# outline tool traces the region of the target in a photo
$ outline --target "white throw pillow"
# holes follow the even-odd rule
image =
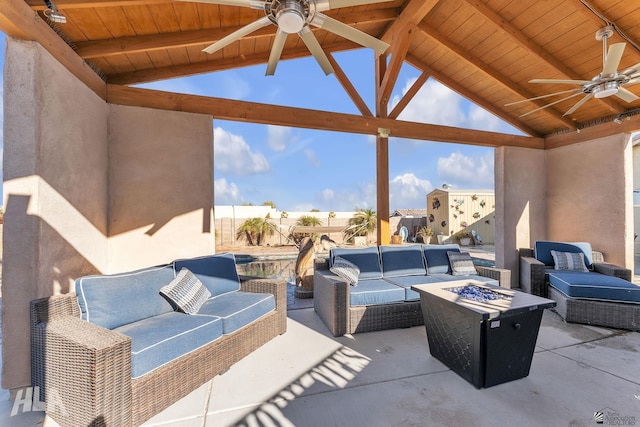
[[[584,255],[582,252],[576,253],[566,252],[562,252],[551,250],[551,254],[554,260],[554,269],[559,270],[579,271],[583,272],[587,272],[589,271],[586,266],[584,260]]]
[[[168,299],[183,312],[187,314],[195,314],[211,295],[209,291],[201,282],[190,270],[183,268],[173,280],[167,285],[160,289],[160,293]]]
[[[358,266],[347,260],[341,257],[337,256],[333,261],[333,265],[330,267],[330,271],[337,275],[346,280],[353,286],[357,286],[360,270]]]

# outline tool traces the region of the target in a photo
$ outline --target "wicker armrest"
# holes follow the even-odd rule
[[[316,312],[334,336],[341,336],[347,333],[347,324],[350,295],[350,285],[347,281],[332,273],[327,271],[316,270],[314,274],[314,308]]]
[[[276,304],[276,310],[279,314],[279,324],[280,334],[286,332],[287,300],[287,284],[285,280],[262,279],[251,279],[249,280],[241,281],[240,289],[244,292],[261,293],[269,293],[274,295]]]
[[[520,288],[525,292],[544,297],[546,298],[548,294],[548,285],[546,281],[546,273],[544,264],[532,257],[520,257]]]
[[[530,248],[521,248],[518,250],[520,258],[521,257],[528,257],[535,258],[535,253],[534,249]]]
[[[107,425],[130,426],[131,422],[132,389],[131,384],[131,338],[72,316],[63,316],[51,321],[36,324],[34,333],[42,337],[39,348],[34,350],[41,353],[44,393],[48,415],[62,426],[92,425],[97,419]]]
[[[506,288],[511,288],[511,271],[507,269],[502,269],[494,267],[476,266],[476,270],[480,276],[491,278],[499,281],[500,286]]]
[[[606,275],[618,277],[628,281],[632,281],[632,274],[631,270],[610,263],[600,262],[594,262],[593,265],[594,267],[594,271]]]

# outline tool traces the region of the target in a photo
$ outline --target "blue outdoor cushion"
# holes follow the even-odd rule
[[[182,268],[186,268],[192,272],[209,290],[213,297],[229,292],[240,290],[240,282],[237,271],[234,254],[229,253],[219,254],[189,259],[177,260],[173,263],[175,272],[179,272]]]
[[[132,378],[138,378],[156,369],[213,341],[222,336],[223,330],[222,319],[214,316],[207,316],[189,315],[177,312],[171,312],[151,317],[113,329],[132,338]]]
[[[329,263],[332,268],[335,257],[340,257],[347,260],[356,265],[360,268],[359,280],[368,279],[377,279],[382,278],[382,273],[379,256],[378,249],[376,246],[361,248],[334,248],[330,250]]]
[[[174,277],[173,268],[168,265],[147,268],[125,273],[109,275],[95,275],[82,277],[76,280],[75,284],[76,292],[83,319],[106,328],[111,329],[149,317],[173,311],[171,304],[159,293],[160,289],[171,282]]]
[[[382,266],[383,278],[413,275],[425,275],[426,271],[424,263],[421,245],[394,245],[392,246],[380,246],[379,249]]]
[[[547,270],[550,285],[562,292],[569,297],[632,302],[640,302],[640,287],[623,279],[594,272],[563,271],[553,270]]]
[[[581,251],[584,255],[585,264],[588,269],[592,269],[592,265],[593,261],[592,256],[592,249],[590,243],[586,242],[566,242],[544,241],[536,241],[534,246],[535,254],[535,258],[548,266],[554,266],[554,260],[550,250],[561,252],[580,253]]]
[[[401,276],[389,278],[383,279],[395,285],[403,287],[405,290],[405,300],[408,301],[419,300],[420,296],[418,292],[411,289],[411,286],[415,285],[435,283],[441,283],[442,281],[439,277],[435,276],[416,275],[414,276]]]
[[[356,306],[371,305],[401,302],[405,301],[405,288],[392,284],[382,279],[373,279],[369,280],[360,280],[358,286],[350,289],[350,306]]]
[[[427,274],[444,274],[451,273],[449,258],[447,252],[460,252],[459,246],[456,244],[449,244],[445,245],[424,245],[422,246],[425,258]]]
[[[215,297],[208,300],[198,311],[198,315],[207,315],[219,317],[222,319],[224,334],[229,334],[247,325],[265,315],[275,310],[275,299],[273,294],[252,293],[237,291]]]

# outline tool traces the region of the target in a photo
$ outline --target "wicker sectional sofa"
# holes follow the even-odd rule
[[[233,254],[221,254],[198,258],[178,260],[173,263],[120,274],[87,276],[76,280],[76,292],[32,301],[31,310],[32,384],[39,387],[46,403],[46,414],[62,426],[137,426],[217,375],[271,339],[286,331],[286,283],[261,279],[239,281]],[[173,302],[160,294],[160,288],[175,281],[177,274],[184,268],[188,269],[212,295],[191,315],[178,311]]]
[[[316,259],[314,266],[314,309],[334,336],[381,330],[416,326],[424,324],[420,303],[419,294],[411,289],[412,285],[428,283],[439,283],[470,278],[505,287],[510,287],[510,271],[491,267],[475,266],[477,274],[470,276],[452,275],[447,252],[460,252],[459,245],[419,245],[399,245],[375,246],[363,248],[335,248],[331,250],[328,259]],[[330,271],[337,257],[344,259],[358,266],[359,271],[357,283],[354,287],[350,281]]]
[[[631,282],[632,278],[631,270],[605,262],[603,254],[593,250],[588,242],[571,242],[537,241],[532,249],[528,248],[520,249],[520,286],[523,291],[555,300],[557,304],[555,310],[568,322],[580,323],[632,330],[640,330],[640,287]],[[586,271],[577,271],[583,268],[581,264],[578,268],[564,266],[558,269],[551,252],[581,254]]]

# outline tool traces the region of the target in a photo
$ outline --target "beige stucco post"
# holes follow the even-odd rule
[[[170,261],[177,258],[215,253],[215,242],[212,221],[213,179],[212,116],[110,105],[81,83],[37,43],[10,39],[7,43],[4,80],[4,206],[2,310],[2,387],[12,389],[30,385],[29,303],[32,299],[73,291],[75,277],[93,273],[112,273]]]

